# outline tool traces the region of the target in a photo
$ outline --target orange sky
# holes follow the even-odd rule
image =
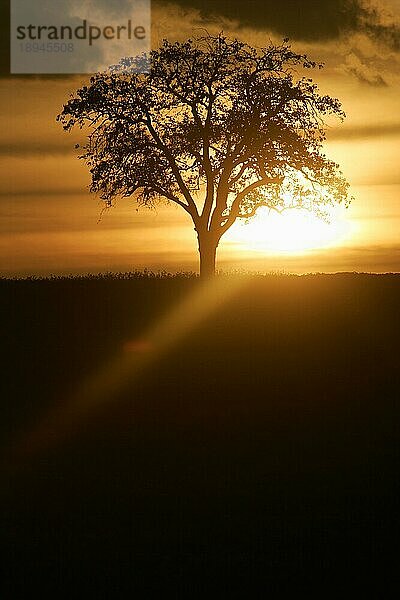
[[[41,79],[37,77],[17,78],[10,76],[0,79],[0,145],[1,159],[0,182],[0,274],[17,275],[127,270],[144,267],[173,270],[197,269],[196,243],[192,223],[178,207],[161,205],[156,211],[135,210],[134,202],[124,199],[98,221],[101,203],[87,192],[89,178],[85,165],[76,159],[75,144],[78,134],[66,135],[54,120],[62,105],[81,82],[82,78]],[[220,268],[227,269],[285,270],[297,272],[320,271],[400,271],[400,184],[398,151],[400,140],[400,121],[398,107],[400,73],[399,46],[361,31],[355,31],[334,39],[293,41],[294,48],[326,63],[326,68],[312,75],[323,91],[340,98],[348,116],[344,125],[329,130],[326,154],[339,162],[351,185],[354,200],[345,217],[351,226],[351,234],[336,247],[312,250],[296,255],[269,253],[247,246],[231,231],[222,240],[218,255]],[[153,39],[189,36],[200,22],[211,31],[221,29],[221,22],[186,8],[156,5],[153,9]],[[274,31],[258,30],[249,23],[245,27],[224,18],[224,31],[260,45],[270,38],[280,39]],[[393,22],[398,21],[400,3],[394,0],[384,4]],[[178,18],[180,24],[178,36],[175,24]]]

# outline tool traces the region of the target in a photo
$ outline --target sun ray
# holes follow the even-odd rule
[[[120,352],[79,385],[74,395],[58,403],[56,407],[42,416],[36,426],[13,442],[9,449],[11,455],[9,462],[14,468],[19,464],[23,464],[27,458],[45,451],[49,448],[60,443],[79,429],[80,425],[87,422],[90,416],[103,406],[111,403],[122,390],[131,385],[151,366],[169,350],[190,334],[194,328],[231,297],[244,283],[243,278],[233,278],[220,276],[206,282],[198,282],[193,292],[188,295],[141,336],[123,341]]]

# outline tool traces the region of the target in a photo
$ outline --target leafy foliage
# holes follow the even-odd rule
[[[319,93],[317,85],[307,76],[298,77],[296,71],[321,67],[306,56],[294,52],[286,39],[282,45],[258,49],[220,35],[173,43],[164,41],[160,48],[151,52],[149,73],[138,73],[144,57],[123,59],[107,71],[97,74],[69,100],[58,117],[67,132],[76,125],[92,129],[81,157],[88,163],[92,176],[91,191],[99,193],[108,206],[116,196],[134,196],[141,204],[150,205],[162,198],[177,203],[191,215],[200,240],[202,234],[211,236],[216,244],[237,218],[250,218],[261,205],[280,211],[290,206],[301,206],[321,213],[327,204],[348,202],[348,184],[336,164],[322,153],[326,117],[333,115],[342,120],[345,116],[339,100]]]

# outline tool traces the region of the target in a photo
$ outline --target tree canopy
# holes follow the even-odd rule
[[[254,48],[236,39],[208,35],[201,38],[172,43],[165,39],[160,48],[150,52],[148,72],[141,72],[146,57],[124,58],[104,72],[96,73],[65,105],[58,118],[67,132],[76,126],[89,128],[88,140],[80,157],[88,164],[92,176],[91,191],[99,194],[108,207],[116,197],[132,196],[141,204],[151,206],[163,199],[177,204],[191,216],[198,237],[202,275],[214,272],[216,248],[222,236],[237,219],[249,219],[262,205],[278,211],[293,207],[303,207],[323,215],[326,205],[349,201],[348,184],[337,164],[322,153],[327,117],[333,115],[342,120],[345,115],[338,99],[322,94],[305,71],[321,67],[305,55],[294,52],[288,42],[263,48]]]

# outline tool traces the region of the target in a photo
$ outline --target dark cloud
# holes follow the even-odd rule
[[[387,46],[396,51],[400,50],[400,27],[394,24],[388,25],[383,25],[378,22],[374,22],[371,20],[366,19],[364,23],[364,30],[371,38],[376,39],[387,45]]]
[[[365,84],[371,87],[387,87],[388,85],[386,81],[382,75],[370,61],[364,60],[356,53],[352,52],[346,57],[344,69],[347,73],[355,77],[361,84]]]
[[[10,70],[10,7],[9,2],[1,2],[0,7],[0,76],[4,76],[9,74]]]
[[[368,85],[372,87],[387,87],[388,85],[382,76],[378,74],[372,75],[367,75],[362,71],[359,70],[355,67],[347,67],[347,72],[355,77],[360,83]]]
[[[119,17],[122,15],[128,15],[132,12],[133,0],[94,0],[93,5],[106,13],[111,17]]]
[[[389,123],[387,124],[376,124],[357,126],[342,126],[328,130],[327,137],[329,141],[335,141],[337,140],[346,141],[362,139],[381,138],[386,138],[389,136],[400,136],[400,123]]]
[[[1,0],[0,5],[0,77],[10,77],[10,1]],[[17,78],[21,79],[26,78],[33,79],[31,78],[50,80],[64,79],[72,76],[64,74],[38,75],[34,75],[12,74],[13,79]]]
[[[335,40],[346,34],[357,32],[362,33],[396,51],[400,50],[400,27],[394,22],[384,22],[378,8],[366,3],[367,0],[288,0],[281,2],[275,0],[186,0],[153,0],[154,5],[176,4],[187,9],[198,9],[202,15],[213,18],[224,17],[236,20],[243,26],[249,26],[260,30],[271,31],[283,37],[288,37],[293,40],[314,41]],[[10,53],[9,47],[10,43],[9,28],[10,19],[9,2],[1,2],[0,9],[0,76],[9,75]],[[96,0],[97,5],[108,11],[110,15],[126,14],[132,0]]]
[[[376,8],[370,7],[364,7],[360,5],[360,27],[369,37],[380,41],[395,51],[400,51],[400,27],[394,23],[382,23],[379,12]]]
[[[304,0],[285,0],[281,3],[274,0],[213,0],[155,0],[160,4],[175,3],[186,8],[195,8],[208,17],[218,15],[237,20],[241,25],[254,27],[263,30],[271,30],[278,34],[294,39],[307,41],[330,40],[337,39],[343,34],[354,32],[362,32],[373,38],[386,44],[396,50],[400,48],[400,29],[395,23],[387,25],[382,23],[379,11],[364,4],[362,0]]]
[[[0,0],[0,77],[6,77],[10,76],[10,4],[11,0]],[[125,16],[130,14],[132,10],[132,0],[93,0],[93,4],[100,9],[105,11],[111,18],[116,18],[123,14]],[[53,74],[49,75],[45,74],[36,75],[16,74],[12,74],[13,79],[18,78],[30,78],[34,77],[47,80],[58,79],[63,79],[70,76],[67,74]],[[54,0],[40,0],[42,6],[41,10],[44,11],[46,4],[50,6],[50,9],[54,11]],[[63,0],[63,5],[68,7],[68,0]],[[25,0],[28,4],[33,0]]]
[[[81,151],[80,149],[75,149],[71,141],[62,136],[51,141],[45,140],[20,140],[7,143],[0,143],[0,156],[6,157],[25,158],[43,156],[78,156]],[[389,123],[385,124],[374,124],[359,126],[341,126],[328,129],[327,136],[329,141],[349,141],[376,138],[386,138],[400,135],[400,123]]]
[[[50,144],[47,140],[29,141],[15,141],[8,143],[0,143],[0,156],[21,157],[27,157],[40,155],[45,156],[62,155],[75,152],[71,143],[65,144],[61,138],[59,143],[51,142]]]

